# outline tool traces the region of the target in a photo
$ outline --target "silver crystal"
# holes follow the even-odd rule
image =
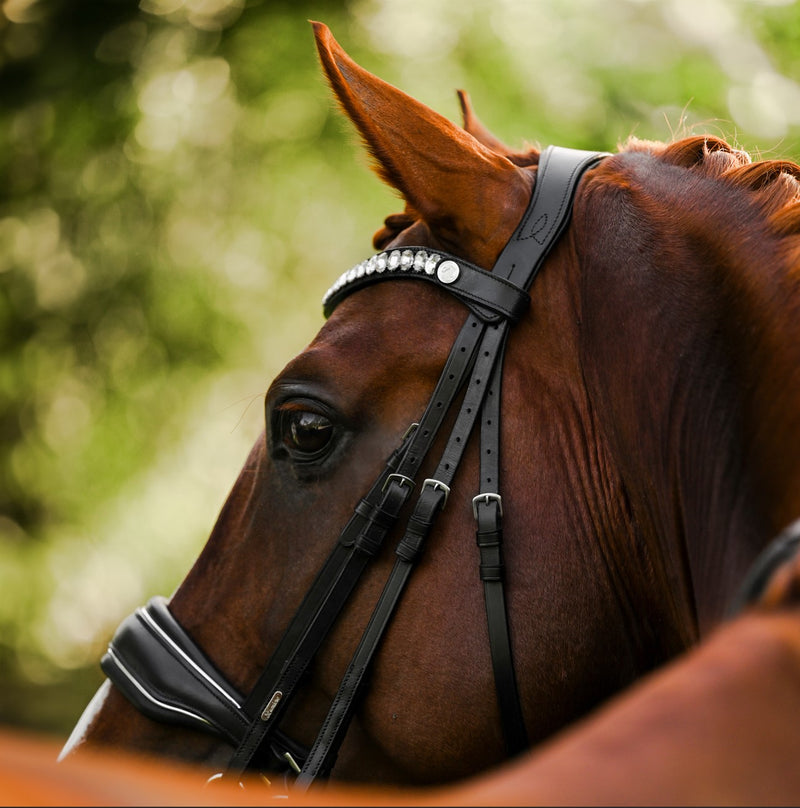
[[[423,249],[415,254],[413,266],[414,271],[419,272],[423,270],[426,262],[427,254]]]
[[[432,254],[427,257],[424,268],[425,272],[430,275],[434,274],[435,269],[441,258],[438,254]]]

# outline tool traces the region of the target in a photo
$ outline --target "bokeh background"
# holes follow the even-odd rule
[[[140,0],[3,0],[0,13],[0,716],[0,721],[65,737],[101,679],[97,662],[118,621],[155,593],[170,594],[196,557],[261,425],[263,395],[273,375],[310,340],[322,322],[319,299],[336,275],[371,252],[371,234],[400,203],[373,175],[321,78],[308,19],[322,19],[359,63],[456,121],[456,87],[469,90],[480,118],[503,140],[612,150],[629,136],[666,140],[692,132],[723,136],[755,157],[800,157],[800,5],[779,0]]]

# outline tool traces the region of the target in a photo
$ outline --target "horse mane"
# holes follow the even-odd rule
[[[753,201],[766,217],[769,229],[778,237],[800,235],[800,166],[788,160],[765,160],[753,161],[747,152],[730,146],[724,139],[706,135],[688,137],[669,143],[662,143],[630,138],[621,150],[651,152],[667,163],[696,171],[710,178],[716,178],[751,195]]]

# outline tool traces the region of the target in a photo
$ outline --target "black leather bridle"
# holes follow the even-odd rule
[[[499,489],[500,397],[504,352],[510,328],[529,308],[528,291],[546,256],[569,222],[575,189],[583,173],[606,155],[551,146],[541,154],[534,191],[527,211],[490,272],[449,254],[434,254],[428,248],[406,247],[376,255],[341,276],[326,294],[322,304],[327,318],[342,299],[370,283],[409,277],[431,282],[459,298],[470,312],[453,345],[431,399],[418,423],[412,425],[367,494],[361,499],[250,694],[238,694],[172,617],[163,598],[157,598],[122,622],[100,664],[109,678],[138,709],[151,718],[215,732],[236,748],[225,776],[240,777],[246,770],[264,768],[272,755],[296,772],[295,787],[303,790],[330,772],[364,686],[370,665],[437,517],[445,505],[453,479],[476,421],[480,418],[480,489],[472,500],[498,704],[508,754],[519,754],[528,744],[514,668],[503,581],[502,530],[503,504]],[[308,751],[281,732],[278,725],[311,663],[370,561],[375,558],[414,490],[417,497],[387,581],[314,744]],[[419,471],[449,410],[463,390],[463,399],[434,476],[418,482]]]

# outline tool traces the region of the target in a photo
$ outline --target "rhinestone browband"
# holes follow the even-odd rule
[[[413,272],[433,275],[442,260],[441,255],[423,250],[403,249],[405,250],[395,250],[374,255],[342,273],[326,293],[323,298],[323,307],[342,288],[358,279],[377,273],[392,272]],[[449,261],[444,264],[453,264],[455,269],[455,276],[448,281],[444,279],[448,276],[446,269],[443,273],[445,277],[439,279],[446,283],[451,282],[458,276],[459,268],[455,262]],[[451,276],[454,270],[450,268]]]
[[[384,278],[415,277],[433,282],[446,288],[474,310],[481,319],[492,321],[502,317],[508,317],[515,321],[526,310],[529,300],[528,295],[508,281],[462,259],[446,254],[442,255],[419,247],[410,247],[375,254],[341,274],[325,294],[322,301],[324,315],[328,316],[343,298],[364,285]]]

